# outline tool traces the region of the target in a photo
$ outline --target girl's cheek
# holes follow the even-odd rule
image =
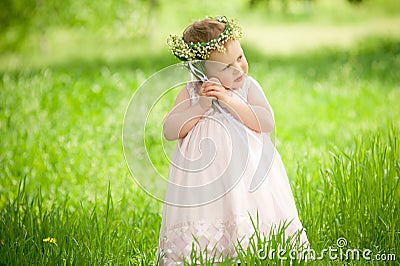
[[[243,58],[242,66],[241,66],[243,73],[247,75],[248,73],[248,64],[246,58]]]
[[[232,75],[224,75],[224,76],[220,78],[222,79],[220,79],[222,84],[225,86],[230,87],[233,81],[232,79]]]
[[[246,64],[244,64],[242,68],[243,72],[243,73],[247,75],[248,73],[248,65]]]

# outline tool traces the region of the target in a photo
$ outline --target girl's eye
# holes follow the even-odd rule
[[[230,67],[230,65],[228,65],[222,70],[225,71],[223,70],[228,70]]]

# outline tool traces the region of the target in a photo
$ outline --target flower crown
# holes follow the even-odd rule
[[[192,42],[188,43],[184,41],[183,37],[175,35],[170,35],[167,41],[170,50],[179,60],[186,61],[200,59],[204,60],[208,58],[212,50],[216,50],[220,52],[225,53],[226,49],[224,45],[228,40],[234,40],[238,39],[242,37],[242,31],[241,27],[237,24],[235,20],[226,18],[225,16],[219,16],[214,18],[206,17],[208,19],[216,20],[226,25],[224,31],[220,35],[213,39],[208,42],[204,42],[194,43]]]

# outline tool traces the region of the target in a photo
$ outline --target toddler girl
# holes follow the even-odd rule
[[[274,128],[274,119],[273,112],[260,86],[252,77],[248,76],[248,64],[244,53],[238,40],[241,36],[241,30],[234,20],[230,20],[225,17],[217,17],[198,21],[187,27],[182,36],[171,36],[168,43],[173,54],[183,61],[188,61],[191,70],[198,78],[207,77],[209,80],[196,80],[188,82],[178,95],[173,108],[164,119],[164,136],[169,140],[178,140],[177,148],[171,158],[168,181],[159,240],[158,252],[161,256],[161,265],[176,265],[188,261],[193,248],[215,256],[220,261],[225,256],[235,256],[235,246],[239,242],[245,250],[255,229],[250,218],[257,224],[257,229],[265,234],[271,233],[271,228],[285,222],[290,222],[285,232],[288,237],[300,231],[300,241],[308,246],[307,237],[300,222],[286,173],[280,157],[270,139],[270,133]],[[203,60],[195,62],[191,60]]]

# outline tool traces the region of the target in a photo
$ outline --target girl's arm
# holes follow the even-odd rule
[[[200,119],[205,112],[210,108],[212,102],[212,98],[208,97],[200,96],[199,100],[196,104],[192,105],[190,103],[190,97],[186,87],[181,90],[176,99],[175,103],[171,111],[167,115],[164,120],[163,129],[165,138],[168,140],[174,140],[185,137],[187,134],[195,125]]]
[[[274,127],[274,115],[272,109],[269,104],[260,86],[256,81],[252,79],[251,82],[248,93],[247,104],[245,101],[231,97],[230,93],[225,89],[221,90],[221,86],[219,86],[219,89],[215,88],[208,91],[206,95],[213,96],[217,98],[222,101],[224,105],[228,108],[231,113],[236,117],[245,125],[249,128],[257,132],[271,132]],[[211,87],[217,87],[216,85]]]

